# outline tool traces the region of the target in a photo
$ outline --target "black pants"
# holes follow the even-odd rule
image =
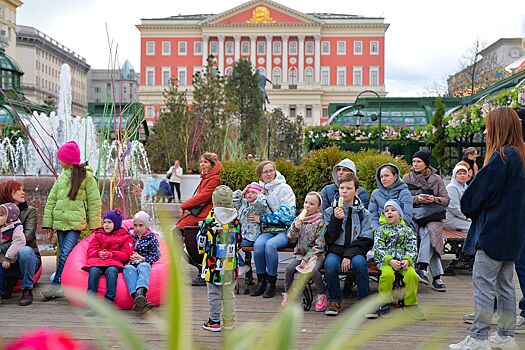
[[[174,182],[169,182],[174,197],[175,195],[175,191],[176,189],[178,201],[182,201],[181,200],[180,183]]]

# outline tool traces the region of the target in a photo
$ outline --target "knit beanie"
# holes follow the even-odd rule
[[[148,214],[144,211],[139,211],[133,216],[133,220],[134,224],[136,221],[142,222],[148,230],[150,227],[150,218]]]
[[[256,182],[252,182],[247,186],[247,190],[252,190],[258,193],[258,194],[262,192],[263,191],[263,187],[257,183]]]
[[[386,211],[386,209],[388,206],[392,206],[395,210],[399,212],[401,219],[402,219],[404,214],[402,209],[398,202],[399,201],[393,200],[389,200],[385,203],[384,207],[384,211]]]
[[[454,178],[455,180],[456,175],[459,170],[464,170],[468,175],[468,170],[466,166],[459,164],[455,166],[452,173],[452,178]]]
[[[229,187],[224,185],[219,185],[214,191],[212,195],[212,199],[213,205],[214,207],[233,208],[233,192]]]
[[[80,157],[80,150],[77,143],[74,141],[69,141],[64,144],[58,149],[57,156],[58,159],[65,163],[75,165],[79,165],[81,160]]]
[[[121,229],[122,225],[123,216],[121,211],[118,207],[114,210],[108,210],[104,216],[103,219],[108,219],[112,221],[114,225],[114,231],[119,230]]]
[[[6,223],[11,223],[17,220],[18,220],[20,213],[18,206],[13,203],[5,203],[0,206],[4,207],[7,213],[7,218]]]
[[[430,165],[431,154],[429,151],[425,150],[422,150],[415,152],[412,158],[412,159],[417,158],[421,159],[428,168]]]

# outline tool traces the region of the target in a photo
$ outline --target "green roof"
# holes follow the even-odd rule
[[[3,48],[1,48],[0,51],[0,70],[5,71],[10,71],[19,73],[21,75],[25,73],[22,70],[18,65],[15,60],[8,56]]]
[[[358,15],[344,14],[324,13],[308,13],[306,14],[322,20],[343,19],[382,19],[382,17],[366,17]]]
[[[181,15],[173,16],[162,18],[144,18],[141,20],[177,20],[182,21],[186,20],[187,21],[191,21],[198,20],[198,21],[207,19],[208,18],[215,15],[216,14],[195,14],[193,15]]]

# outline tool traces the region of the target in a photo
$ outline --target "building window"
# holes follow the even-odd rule
[[[171,55],[171,42],[162,42],[162,55],[166,56],[167,55]]]
[[[280,85],[281,83],[281,69],[278,67],[274,67],[276,68],[273,68],[272,76],[272,80],[274,85]]]
[[[100,87],[95,87],[94,90],[95,93],[100,93]]]
[[[154,86],[155,84],[155,68],[153,67],[146,67],[146,85],[149,86]]]
[[[149,118],[154,118],[155,116],[155,108],[152,106],[147,106],[146,109],[146,117]]]
[[[293,41],[289,42],[289,54],[292,55],[297,55],[298,51],[298,43],[296,41]]]
[[[195,42],[194,45],[194,55],[202,55],[202,42]]]
[[[312,41],[306,41],[305,44],[305,53],[308,55],[313,55],[314,53],[314,42]]]
[[[228,55],[233,55],[234,53],[234,42],[226,42],[225,45],[225,54]]]
[[[273,43],[273,54],[276,55],[281,55],[281,43],[280,41],[276,41],[274,42]]]
[[[346,42],[344,41],[338,41],[337,44],[337,55],[345,55],[346,53]]]
[[[246,41],[242,41],[244,42],[241,42],[241,53],[244,55],[249,55],[250,53],[250,42]]]
[[[379,67],[375,66],[371,66],[373,67],[370,67],[370,77],[369,81],[370,81],[369,85],[371,85],[375,86],[379,85]]]
[[[261,41],[257,42],[257,54],[260,55],[264,55],[266,51],[266,43],[264,41]]]
[[[329,118],[328,109],[329,108],[324,107],[326,108],[322,108],[322,118]]]
[[[346,85],[346,67],[337,67],[337,84],[338,86],[342,86]]]
[[[230,76],[231,76],[233,72],[233,68],[231,67],[227,67],[225,70],[225,75],[229,77]]]
[[[295,118],[296,116],[296,106],[294,105],[290,105],[289,108],[289,112],[290,118]]]
[[[186,86],[187,84],[187,71],[186,67],[178,67],[178,77],[179,85],[182,86]]]
[[[288,71],[288,79],[289,85],[296,86],[297,84],[297,70],[295,67],[291,67]]]
[[[178,45],[178,56],[187,55],[187,42],[179,42]]]
[[[212,41],[214,42],[210,42],[210,54],[217,55],[218,53],[218,42],[216,41]]]
[[[321,85],[328,86],[326,85],[330,85],[330,67],[321,67]]]
[[[155,55],[155,42],[146,42],[146,55],[149,56]]]
[[[321,54],[324,55],[329,55],[330,53],[330,42],[328,41],[322,41],[321,44]]]
[[[165,85],[169,85],[171,77],[171,67],[162,67],[162,84]]]
[[[370,55],[378,55],[379,53],[379,41],[371,41],[370,44]]]
[[[362,67],[353,67],[353,85],[356,86],[361,86],[362,84]]]
[[[363,45],[362,41],[354,41],[354,55],[362,55],[363,53]]]
[[[312,116],[312,110],[313,110],[312,106],[306,106],[305,115],[306,118],[312,118],[313,114]]]
[[[311,67],[307,67],[304,72],[305,76],[305,84],[308,85],[312,85],[313,83],[313,77],[314,73],[312,68]]]

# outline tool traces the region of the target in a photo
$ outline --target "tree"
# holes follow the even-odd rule
[[[303,136],[303,118],[300,114],[293,120],[284,115],[284,114],[280,108],[275,108],[272,112],[269,118],[270,138],[270,158],[275,159],[288,159],[297,162],[300,160],[302,154]]]
[[[437,97],[435,103],[436,111],[434,114],[432,121],[432,125],[434,130],[432,138],[432,155],[436,158],[440,172],[445,170],[447,158],[445,154],[445,150],[447,145],[447,137],[445,128],[444,124],[445,106],[443,102],[441,97]]]

